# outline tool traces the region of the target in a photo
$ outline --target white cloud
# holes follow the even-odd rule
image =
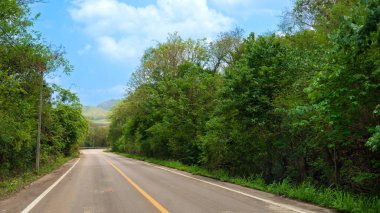
[[[154,44],[154,41],[162,41],[167,37],[168,33],[178,32],[181,36],[187,37],[204,38],[212,38],[220,32],[228,30],[233,26],[233,20],[208,7],[207,0],[157,0],[155,4],[148,5],[143,7],[135,7],[123,2],[119,0],[73,0],[73,7],[69,10],[72,19],[81,24],[85,32],[92,37],[98,46],[98,50],[108,57],[116,60],[133,59],[140,57],[144,49]]]
[[[81,49],[76,52],[80,55],[83,55],[91,50],[92,46],[89,44],[86,45]]]
[[[96,39],[96,43],[97,42],[99,46],[99,50],[110,58],[118,60],[122,60],[126,58],[131,58],[136,56],[139,54],[140,46],[142,46],[142,39],[135,38],[131,37],[124,37],[118,40],[117,40],[110,36],[101,36],[97,38]]]

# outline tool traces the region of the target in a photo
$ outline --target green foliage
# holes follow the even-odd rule
[[[109,128],[107,125],[101,125],[94,123],[90,123],[89,130],[88,128],[88,133],[85,139],[80,145],[83,147],[106,147],[108,146],[107,139]]]
[[[54,85],[49,85],[43,80],[44,76],[51,74],[59,68],[68,74],[73,68],[64,57],[64,51],[43,43],[40,35],[31,28],[36,17],[31,19],[28,4],[34,1],[22,1],[10,0],[0,2],[0,118],[0,180],[19,175],[34,168],[37,131],[37,115],[38,103],[41,85],[43,99],[41,153],[41,165],[50,165],[63,156],[69,156],[78,154],[78,144],[83,138],[87,128],[87,121],[81,116],[81,106],[76,95],[67,90],[62,89]]]
[[[26,171],[19,175],[15,177],[9,178],[3,181],[0,181],[0,199],[1,199],[5,198],[13,193],[18,191],[25,187],[27,185],[31,183],[41,177],[52,172],[55,169],[59,167],[73,158],[71,157],[58,157],[54,162],[41,168],[40,172],[38,174],[35,172],[30,168]]]
[[[380,143],[380,126],[378,126],[380,125],[376,126],[374,131],[372,135],[368,140],[366,144],[367,145],[371,148],[372,151],[378,151]]]
[[[55,128],[58,129],[59,133],[57,136],[54,136],[58,142],[62,143],[62,149],[57,149],[62,152],[67,156],[74,155],[79,155],[79,145],[85,138],[87,134],[88,124],[86,119],[82,116],[81,111],[81,106],[79,105],[74,106],[70,105],[66,105],[59,102],[54,109],[52,113],[53,119],[53,123],[56,124]]]
[[[293,76],[290,74],[286,75],[288,68],[285,62],[287,53],[287,48],[282,39],[275,36],[259,37],[256,41],[253,34],[244,42],[245,48],[243,55],[239,60],[225,70],[224,86],[220,89],[218,102],[213,119],[208,124],[208,130],[203,141],[205,145],[204,156],[206,156],[205,164],[220,165],[216,167],[226,168],[236,174],[266,173],[266,161],[271,158],[269,150],[272,150],[272,140],[274,136],[272,130],[278,117],[274,112],[273,102],[276,94],[282,89],[287,87],[288,78]],[[224,153],[222,157],[219,153],[216,156],[220,162],[212,162],[215,154],[220,152]],[[253,155],[250,153],[263,153],[260,155]],[[208,149],[214,149],[210,152]]]
[[[380,5],[378,0],[361,1],[357,0],[328,1],[322,0],[298,0],[286,20],[288,29],[284,35],[268,34],[264,36],[251,35],[243,39],[239,30],[221,34],[214,42],[207,45],[204,40],[184,40],[177,35],[170,35],[167,41],[147,50],[131,83],[129,94],[113,111],[108,140],[114,151],[124,152],[165,159],[173,159],[189,165],[195,164],[214,171],[223,170],[227,175],[243,177],[262,177],[261,189],[303,199],[346,211],[363,211],[364,206],[376,206],[377,198],[367,199],[350,193],[380,195],[379,121],[380,91]],[[313,186],[329,186],[334,192],[320,188]],[[353,199],[358,199],[358,203],[350,204]]]

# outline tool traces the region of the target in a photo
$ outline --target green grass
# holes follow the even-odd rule
[[[38,174],[34,171],[29,171],[24,173],[19,176],[10,178],[2,181],[0,183],[0,199],[3,199],[7,197],[13,193],[20,190],[21,189],[25,186],[31,183],[44,175],[49,173],[51,172],[68,161],[72,159],[72,157],[67,157],[63,158],[63,157],[58,159],[53,163],[47,166],[44,166],[40,168],[40,172]]]
[[[188,172],[194,174],[209,177],[223,181],[234,183],[239,185],[264,191],[290,198],[313,203],[321,206],[335,209],[344,212],[358,212],[375,213],[380,212],[380,199],[377,197],[361,194],[357,194],[333,188],[323,187],[318,187],[308,182],[298,185],[292,184],[286,180],[278,183],[266,184],[262,178],[258,177],[243,178],[239,177],[232,177],[228,175],[228,173],[222,170],[210,171],[204,168],[194,165],[188,166],[177,161],[163,160],[125,153],[121,153],[115,152],[116,154],[168,167]]]

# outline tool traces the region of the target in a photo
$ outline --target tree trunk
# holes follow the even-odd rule
[[[38,126],[36,150],[36,171],[39,172],[40,164],[40,148],[41,132],[42,114],[42,105],[43,99],[42,101],[43,95],[43,74],[41,71],[40,76],[40,88],[39,101],[38,118]]]

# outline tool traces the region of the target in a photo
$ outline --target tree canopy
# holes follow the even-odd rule
[[[67,73],[72,71],[72,67],[64,56],[63,49],[54,47],[43,42],[39,33],[34,31],[32,27],[34,21],[38,16],[30,17],[29,4],[34,1],[24,1],[8,0],[0,2],[0,112],[0,180],[4,178],[24,172],[34,167],[36,147],[37,127],[37,112],[41,81],[41,77],[52,74],[59,69]],[[81,107],[78,97],[71,92],[43,81],[42,95],[43,99],[41,153],[41,161],[42,165],[50,164],[60,157],[79,154],[78,145],[86,133],[87,129],[87,122],[81,114]]]
[[[208,43],[204,40],[184,40],[176,34],[170,35],[166,41],[148,49],[143,57],[139,68],[135,71],[129,94],[114,110],[108,138],[113,150],[175,160],[188,164],[196,164],[211,169],[224,169],[232,175],[246,176],[261,176],[268,182],[288,180],[298,183],[308,180],[317,184],[341,187],[353,191],[378,194],[380,190],[380,160],[379,156],[380,134],[380,27],[380,5],[378,0],[344,0],[340,1],[312,0],[296,0],[294,8],[286,13],[281,27],[283,33],[258,36],[252,33],[246,38],[239,29],[221,34],[215,41]]]

